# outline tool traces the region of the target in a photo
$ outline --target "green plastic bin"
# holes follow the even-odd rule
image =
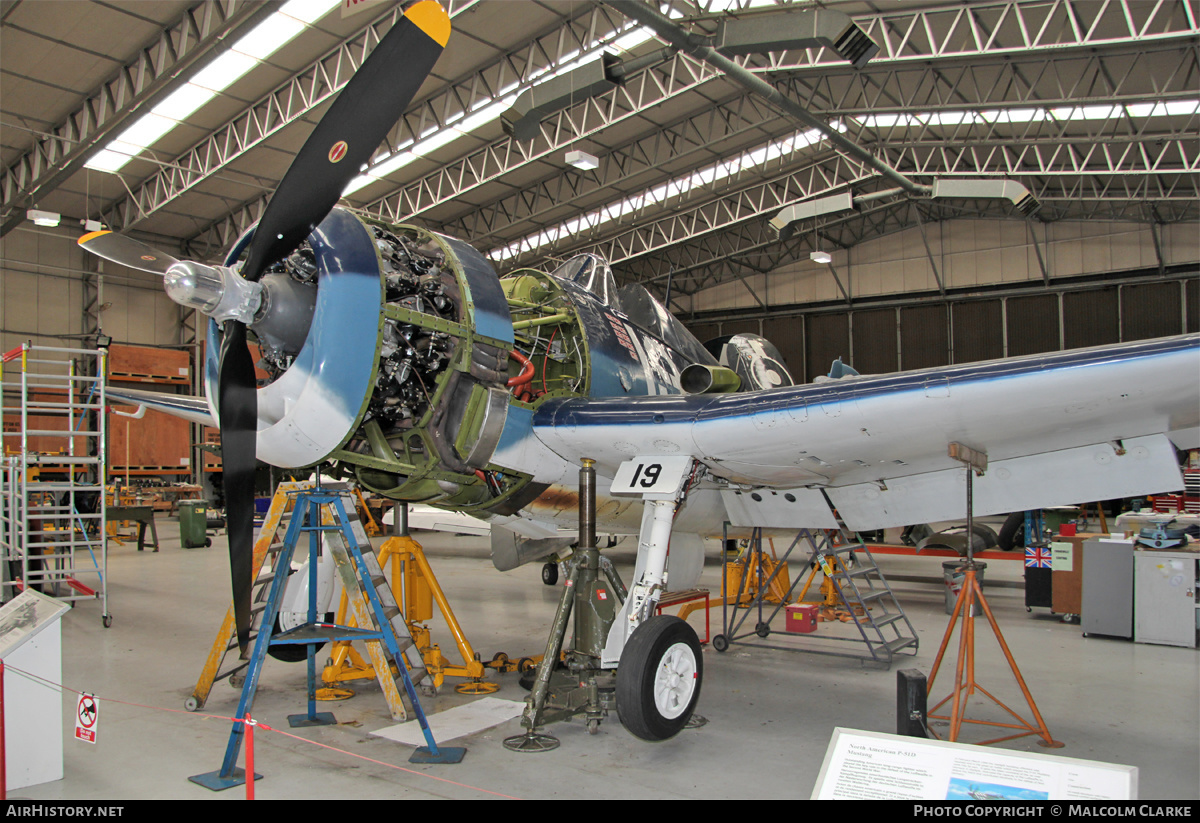
[[[206,530],[207,524],[208,500],[187,500],[179,502],[180,543],[182,548],[188,549],[211,546],[211,540],[207,536]]]

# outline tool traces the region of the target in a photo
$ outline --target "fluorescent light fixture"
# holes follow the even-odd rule
[[[88,233],[100,231],[103,229],[103,225],[101,221],[90,219],[80,220],[81,224]]]
[[[56,227],[60,224],[61,214],[34,209],[28,209],[26,217],[36,225],[46,227]]]
[[[810,260],[819,264],[828,264],[832,262],[832,256],[827,252],[818,250],[810,253]]]
[[[572,166],[584,170],[592,170],[598,168],[599,164],[598,158],[586,152],[579,150],[567,151],[565,159],[567,163]]]

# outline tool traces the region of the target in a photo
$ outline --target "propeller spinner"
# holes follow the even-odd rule
[[[271,292],[271,284],[259,282],[267,268],[293,252],[326,216],[415,95],[447,43],[450,32],[449,16],[435,0],[423,0],[409,7],[349,81],[304,144],[276,190],[254,231],[240,272],[228,267],[182,262],[130,238],[108,232],[93,232],[77,241],[88,251],[125,266],[163,275],[166,291],[173,300],[201,311],[224,325],[219,358],[217,411],[220,423],[232,586],[238,640],[243,656],[248,646],[253,542],[253,504],[258,422],[257,393],[254,366],[246,341],[247,327],[264,320],[261,312]]]

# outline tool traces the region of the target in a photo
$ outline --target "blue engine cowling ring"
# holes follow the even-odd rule
[[[258,389],[257,459],[279,467],[294,468],[318,463],[344,443],[355,429],[370,396],[378,369],[383,287],[378,256],[370,231],[352,214],[336,207],[308,237],[318,269],[317,299],[309,333],[293,364],[275,381]],[[209,321],[205,376],[209,405],[216,419],[217,371],[222,332],[217,323]],[[231,267],[253,237],[253,228],[240,237],[225,261]]]

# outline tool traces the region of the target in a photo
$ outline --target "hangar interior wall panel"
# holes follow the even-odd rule
[[[853,343],[853,361],[851,365],[863,374],[874,374],[889,373],[898,370],[897,334],[896,329],[897,318],[895,309],[885,309],[853,312],[851,328]]]
[[[764,319],[762,335],[772,342],[779,350],[794,382],[803,382],[805,373],[804,340],[805,318],[800,316],[772,318]]]
[[[1002,320],[1002,305],[999,299],[953,303],[951,307],[953,335],[953,363],[973,362],[1003,357]]]
[[[1120,295],[1121,306],[1120,310],[1121,340],[1126,341],[1152,338],[1182,333],[1182,318],[1180,309],[1181,289],[1179,282],[1161,282],[1129,285],[1122,287]]]
[[[690,332],[702,343],[707,343],[708,341],[720,336],[720,323],[712,323],[710,324],[686,324]]]
[[[1161,233],[1163,249],[1164,265],[1186,264],[1200,261],[1200,224],[1193,222],[1185,222],[1163,225]]]
[[[77,247],[78,232],[67,228],[36,228],[31,225],[17,227],[0,240],[0,350],[7,351],[30,339],[41,345],[59,345],[84,332],[84,279],[91,276],[103,291],[99,320],[101,329],[116,341],[146,345],[170,345],[180,341],[180,308],[167,297],[161,287],[161,278],[106,262],[100,263]],[[104,267],[103,273],[95,271],[98,264]]]
[[[1016,356],[1056,351],[1060,349],[1059,316],[1059,294],[1045,294],[1007,298],[1006,304],[1007,356]]]
[[[1116,286],[1088,291],[1063,293],[1064,348],[1069,349],[1108,344],[1119,342],[1118,291]]]
[[[721,336],[729,336],[740,333],[761,334],[759,319],[755,319],[735,320],[721,323]]]
[[[1188,280],[1186,286],[1186,311],[1187,315],[1186,332],[1191,334],[1200,330],[1200,279]]]
[[[805,376],[806,381],[811,382],[816,376],[828,374],[832,362],[840,356],[844,362],[849,362],[851,358],[849,327],[849,315],[844,314],[817,315],[809,318],[806,328],[805,348],[807,353]]]
[[[961,219],[925,226],[928,254],[919,229],[910,229],[832,252],[834,267],[854,298],[937,289],[932,265],[936,264],[947,289],[1043,280],[1039,251],[1051,278],[1127,270],[1159,265],[1152,232],[1145,224],[1104,221],[1060,221],[1048,225],[1017,220],[983,220]],[[810,261],[805,254],[801,259],[783,265],[765,277],[755,275],[745,281],[771,306],[798,305],[844,299],[827,267]],[[1165,265],[1200,263],[1200,223],[1167,224],[1159,230]],[[727,282],[679,301],[694,312],[755,308],[757,303],[743,284]]]
[[[900,308],[900,369],[908,370],[947,365],[949,360],[947,308],[945,304],[927,305]]]

